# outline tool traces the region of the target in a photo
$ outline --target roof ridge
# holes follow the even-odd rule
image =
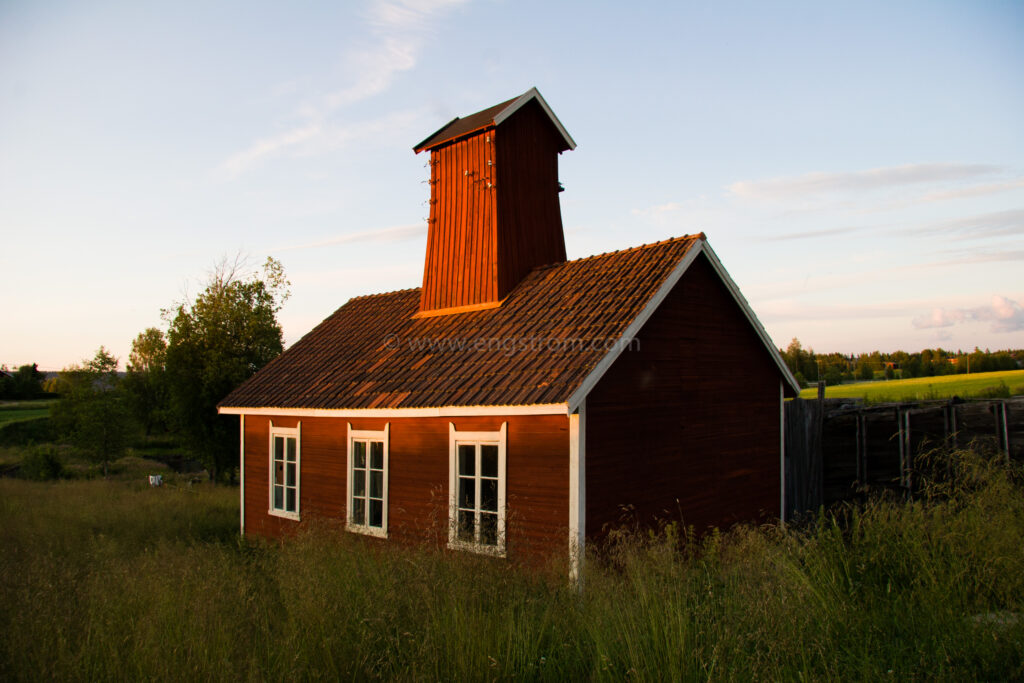
[[[691,240],[698,240],[706,241],[706,236],[704,232],[700,232],[695,234],[689,234],[668,238],[655,242],[638,245],[623,249],[599,253],[567,261],[566,263],[578,263],[617,254],[623,254],[657,247],[666,245],[670,243],[676,243]],[[563,264],[551,264],[551,266],[541,266],[541,268],[546,268]]]
[[[358,295],[350,298],[348,302],[385,296],[399,294],[408,293],[416,291],[420,291],[421,287],[412,287],[414,288],[409,288],[369,294]]]

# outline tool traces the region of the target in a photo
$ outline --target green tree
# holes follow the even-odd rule
[[[781,354],[789,369],[794,375],[802,371],[802,364],[804,357],[804,353],[800,342],[795,336],[785,350],[780,350]]]
[[[856,373],[857,378],[861,380],[872,380],[874,377],[874,371],[872,368],[871,364],[862,358],[862,359],[858,361]]]
[[[237,257],[233,263],[222,261],[211,274],[202,293],[191,303],[181,303],[164,315],[169,319],[166,356],[166,372],[171,412],[175,425],[194,455],[207,469],[212,480],[216,481],[225,475],[233,481],[238,459],[238,421],[235,416],[219,416],[215,406],[227,394],[283,351],[283,334],[276,315],[289,295],[289,285],[280,262],[268,257],[260,273],[242,274],[243,265]]]
[[[62,376],[66,383],[67,390],[63,397],[52,409],[54,422],[77,449],[90,459],[102,465],[104,477],[108,476],[108,464],[122,456],[126,449],[130,420],[124,401],[117,372],[119,360],[101,346],[92,359],[84,361],[81,366],[72,366],[62,371]]]
[[[159,329],[151,327],[138,335],[133,341],[123,385],[128,406],[148,437],[156,429],[165,429],[167,424],[167,414],[168,396],[166,376],[166,365],[167,345],[164,333]]]

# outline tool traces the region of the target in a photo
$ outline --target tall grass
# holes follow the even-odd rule
[[[412,680],[534,679],[659,680],[909,680],[1010,679],[1024,677],[1024,498],[1018,472],[972,452],[958,452],[920,473],[921,495],[911,503],[882,498],[822,514],[802,528],[744,527],[695,539],[671,525],[657,532],[614,532],[599,552],[588,556],[582,593],[567,584],[564,561],[529,570],[498,560],[421,548],[402,548],[347,534],[323,521],[283,543],[238,540],[236,490],[199,487],[193,491],[150,489],[119,481],[38,483],[0,479],[0,679],[111,680],[378,678]]]

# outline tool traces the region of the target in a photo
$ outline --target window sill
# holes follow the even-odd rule
[[[447,547],[452,550],[456,550],[470,552],[477,554],[501,558],[506,558],[506,551],[504,547],[498,546],[484,546],[460,541],[450,540]]]
[[[294,513],[286,512],[278,510],[270,509],[268,511],[268,515],[287,519],[294,521],[300,521],[300,517],[299,513]]]
[[[386,529],[365,526],[348,523],[346,526],[346,530],[352,533],[356,533],[369,536],[386,539],[387,537],[387,533]]]

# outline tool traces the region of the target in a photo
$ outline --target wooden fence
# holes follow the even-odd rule
[[[864,406],[862,401],[850,399],[791,400],[785,406],[786,508],[788,517],[853,497],[858,489],[888,488],[909,490],[916,455],[940,446],[964,446],[974,441],[1006,454],[1007,458],[1024,461],[1024,396],[1012,399],[963,402],[956,400]]]

